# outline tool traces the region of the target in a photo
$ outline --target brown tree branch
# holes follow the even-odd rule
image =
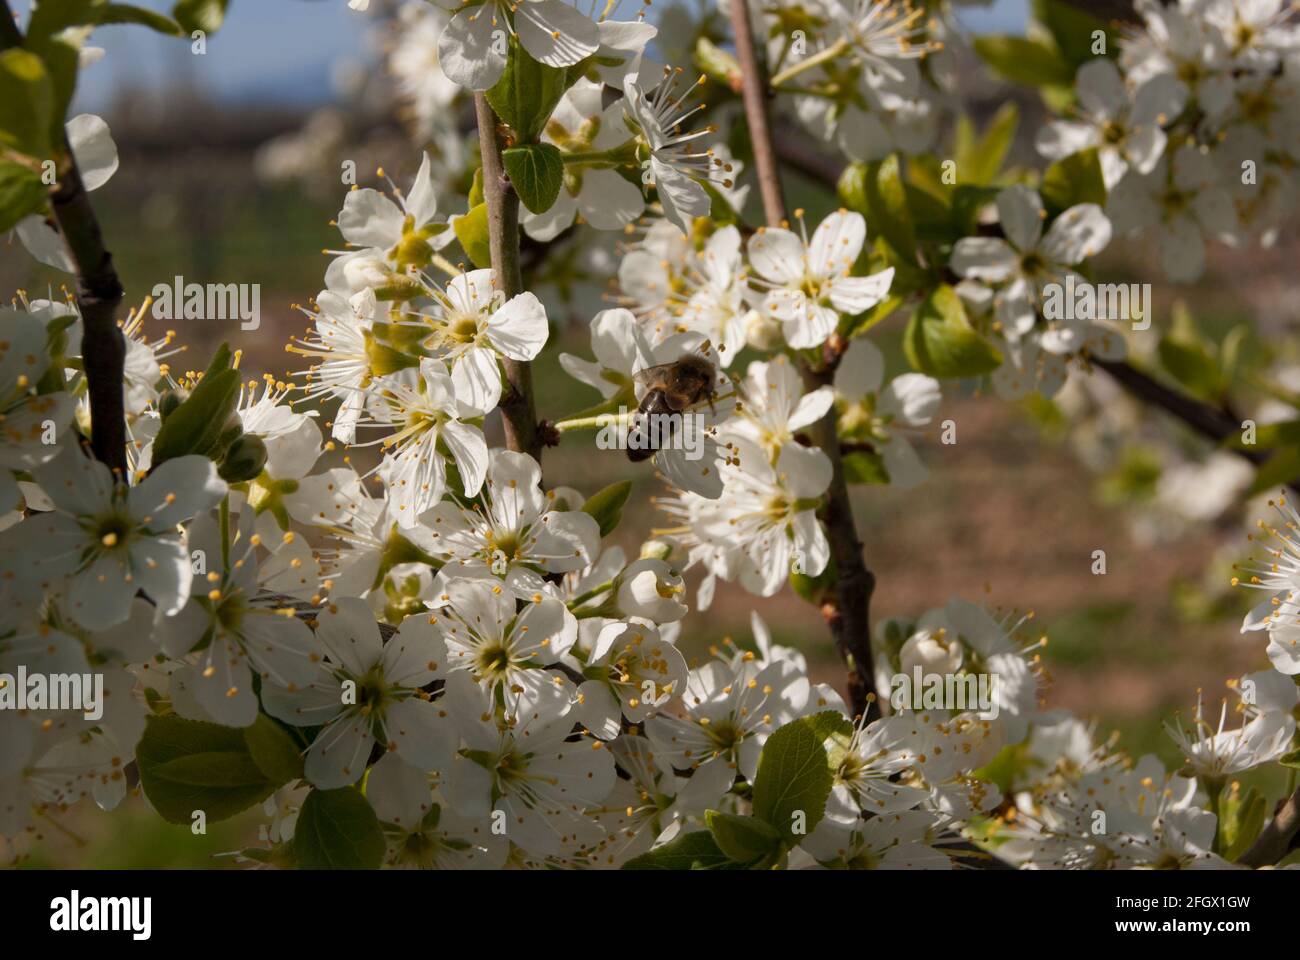
[[[881,713],[874,691],[869,610],[876,579],[865,564],[843,469],[835,410],[831,410],[814,428],[814,440],[832,461],[832,476],[821,517],[827,529],[836,575],[833,598],[824,600],[822,611],[848,673],[848,683],[853,712],[873,719]],[[748,2],[731,0],[730,13],[742,78],[742,93],[767,223],[772,228],[785,224],[785,207],[769,115],[770,89],[754,42]],[[840,351],[831,349],[820,366],[801,362],[804,379],[810,390],[831,383]]]
[[[482,160],[484,198],[487,205],[490,255],[497,282],[508,300],[524,291],[520,261],[519,198],[505,171],[502,159],[503,127],[483,92],[475,92],[474,99]],[[534,404],[530,362],[503,359],[506,376],[506,388],[499,404],[503,417],[506,445],[510,450],[524,452],[540,462],[542,445]]]
[[[82,358],[89,391],[92,448],[97,458],[125,479],[127,469],[124,382],[125,341],[115,315],[125,295],[70,148],[66,140],[62,143],[61,174],[50,194],[50,204],[59,229],[73,261],[77,279],[77,302],[83,326]],[[6,0],[0,0],[0,50],[19,45],[24,41]]]
[[[1255,868],[1275,864],[1288,854],[1300,829],[1300,789],[1289,797],[1278,810],[1271,821],[1264,829],[1249,850],[1239,859],[1238,863]]]

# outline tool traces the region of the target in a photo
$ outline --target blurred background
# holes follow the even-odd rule
[[[1161,724],[1177,710],[1190,714],[1198,687],[1217,705],[1225,679],[1267,666],[1260,640],[1237,635],[1251,595],[1228,589],[1228,564],[1243,552],[1252,509],[1225,508],[1240,488],[1239,476],[1187,437],[1188,471],[1174,483],[1156,480],[1143,461],[1140,424],[1120,469],[1090,466],[1087,438],[1063,429],[1061,409],[1044,403],[1016,406],[971,387],[946,393],[940,417],[957,423],[957,443],[943,446],[935,433],[920,445],[932,477],[917,491],[855,486],[855,503],[868,564],[878,577],[872,618],[913,618],[957,595],[1034,616],[1029,629],[1050,639],[1043,656],[1052,680],[1046,704],[1097,719],[1102,736],[1115,729],[1132,755],[1154,751],[1172,768],[1180,761]],[[371,28],[377,14],[354,13],[343,0],[233,0],[224,26],[195,57],[186,42],[131,27],[104,27],[90,39],[106,53],[83,71],[73,113],[94,112],[106,118],[120,151],[121,167],[92,198],[132,305],[178,274],[188,281],[261,284],[261,329],[244,333],[235,321],[175,325],[189,353],[172,358],[173,369],[200,368],[223,339],[244,350],[243,370],[280,376],[300,370],[283,345],[308,322],[296,308],[322,289],[327,250],[342,247],[332,221],[343,200],[338,164],[353,159],[362,186],[386,186],[373,174],[378,167],[404,186],[418,165],[421,119],[399,95],[388,57],[397,39]],[[207,867],[233,864],[217,855],[252,843],[248,818],[212,825],[206,837],[165,824],[134,796],[110,815],[84,808],[45,825],[29,866]],[[1171,291],[1156,282],[1157,318],[1169,318],[1176,297],[1195,305],[1195,321],[1212,340],[1246,319],[1266,338],[1292,316],[1300,298],[1293,277],[1296,247],[1284,244],[1269,252],[1222,252],[1197,287]],[[594,403],[595,392],[565,376],[555,359],[562,350],[590,357],[586,328],[617,262],[611,239],[607,256],[589,255],[559,276],[531,275],[555,327],[534,374],[540,416],[554,417]],[[818,612],[787,591],[767,601],[722,583],[712,609],[686,620],[688,659],[727,636],[750,643],[750,611],[757,610],[781,642],[804,651],[816,678],[842,686],[842,671]],[[1020,103],[1021,122],[1012,160],[1042,168],[1031,142],[1045,112],[1035,96],[995,80],[972,58],[961,76],[961,106],[980,125],[1010,98]],[[545,453],[547,484],[569,484],[589,493],[630,473],[619,452],[594,450],[590,435],[578,435]],[[17,244],[0,240],[0,291],[59,296],[69,277],[35,263]],[[662,490],[647,466],[635,474],[636,488],[617,537],[630,552],[663,520],[649,501]],[[1025,2],[1002,1],[958,10],[959,21],[973,31],[1018,33],[1026,26]],[[1151,252],[1115,244],[1103,266],[1116,281],[1158,279]],[[837,204],[831,191],[793,175],[787,186],[812,223]],[[895,374],[906,367],[898,346],[901,316],[873,333]],[[1072,403],[1122,404],[1100,371]],[[678,1],[653,7],[661,26],[701,8]],[[1106,575],[1092,573],[1096,549],[1106,551]],[[463,192],[441,212],[464,210]],[[673,63],[666,39],[657,54]]]

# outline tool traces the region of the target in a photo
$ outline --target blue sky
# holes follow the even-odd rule
[[[210,39],[205,57],[192,56],[186,43],[133,26],[113,26],[97,31],[92,42],[105,48],[108,56],[84,72],[75,109],[99,110],[116,92],[126,88],[160,89],[165,77],[187,72],[194,84],[212,96],[228,101],[255,100],[265,103],[298,104],[323,102],[331,98],[331,69],[343,57],[362,63],[371,62],[373,55],[366,47],[365,14],[349,10],[345,0],[231,0],[226,25]],[[1025,23],[1027,0],[996,0],[987,7],[963,7],[958,15],[973,30],[994,32],[1019,32]],[[171,0],[133,0],[136,4],[164,12],[170,9]],[[25,19],[28,0],[16,0],[21,19]]]

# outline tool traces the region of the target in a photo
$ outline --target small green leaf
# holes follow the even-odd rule
[[[606,536],[616,528],[621,519],[622,510],[630,494],[632,487],[631,482],[626,480],[613,483],[594,494],[584,503],[581,509],[597,520],[602,538]]]
[[[382,863],[386,843],[377,817],[371,805],[359,791],[351,788],[313,790],[304,801],[296,823],[293,844],[299,867],[306,869],[377,869]]]
[[[471,186],[468,195],[468,207],[473,208],[485,202],[485,196],[483,186],[483,171],[481,165],[475,169]]]
[[[197,29],[207,33],[214,33],[222,26],[229,0],[180,0],[173,7],[173,17],[187,36]]]
[[[28,50],[13,48],[0,53],[0,143],[18,153],[39,160],[51,158],[50,132],[55,100],[53,83],[40,57]]]
[[[983,186],[991,184],[1000,172],[1014,140],[1019,120],[1019,108],[1015,102],[1007,102],[997,112],[987,125],[981,138],[976,142],[971,134],[966,148],[953,151],[957,165],[956,176],[958,182]]]
[[[1068,208],[1081,203],[1093,203],[1104,205],[1106,201],[1106,190],[1097,150],[1090,148],[1053,163],[1044,173],[1040,190],[1049,217],[1054,217]]]
[[[454,225],[456,235],[463,249],[476,268],[483,269],[491,268],[491,258],[488,231],[488,211],[486,203],[480,203],[463,216],[456,219]]]
[[[176,20],[148,9],[125,3],[106,3],[97,6],[94,22],[99,25],[122,24],[131,24],[145,26],[157,32],[172,36],[182,36],[183,32],[180,25]]]
[[[740,66],[734,55],[718,46],[706,36],[700,35],[696,41],[693,56],[694,63],[711,82],[720,84],[724,88],[739,92],[742,76]]]
[[[820,727],[805,718],[787,724],[775,731],[763,746],[753,786],[753,814],[776,829],[787,842],[795,844],[822,820],[833,781]]]
[[[1216,393],[1219,385],[1219,371],[1216,359],[1199,344],[1180,340],[1166,334],[1158,343],[1158,352],[1162,367],[1189,391],[1203,397],[1211,396]]]
[[[277,785],[263,774],[248,751],[243,730],[166,715],[147,717],[145,732],[136,750],[142,788],[151,803],[167,823],[190,824],[195,811],[202,811],[209,822],[226,819],[260,802],[273,793]]]
[[[839,194],[844,205],[864,215],[872,236],[883,236],[898,255],[909,263],[916,263],[916,237],[897,155],[891,155],[884,160],[849,165],[841,175],[838,185]]]
[[[847,737],[853,735],[853,722],[836,710],[826,710],[800,719],[800,722],[805,723],[822,742],[835,735]]]
[[[727,857],[740,863],[756,864],[768,861],[779,855],[781,846],[781,835],[769,824],[755,817],[734,815],[714,810],[707,810],[705,819],[706,824],[718,847]]]
[[[1117,36],[1114,30],[1101,18],[1075,5],[1055,0],[1034,0],[1033,5],[1034,18],[1046,27],[1065,60],[1075,69],[1094,57],[1112,54],[1117,51]],[[1094,33],[1099,30],[1105,35],[1104,55],[1094,49]]]
[[[979,376],[996,370],[1001,364],[1001,354],[969,325],[963,304],[953,288],[945,284],[936,288],[917,309],[910,319],[904,335],[904,350],[912,366],[917,370],[938,378],[958,378]]]
[[[1030,86],[1070,85],[1073,81],[1073,69],[1060,53],[1046,43],[1015,36],[987,35],[974,38],[973,45],[975,51],[997,72],[1007,80]]]
[[[851,484],[874,485],[887,485],[891,481],[881,455],[873,451],[855,450],[843,456],[843,466],[846,481]]]
[[[960,236],[975,236],[979,214],[988,205],[995,202],[999,191],[997,187],[960,184],[953,191],[951,211],[954,223]]]
[[[302,777],[304,764],[301,751],[293,736],[275,721],[260,712],[253,725],[243,730],[244,739],[251,758],[265,777],[279,786]]]
[[[1258,837],[1263,828],[1268,808],[1264,796],[1253,786],[1244,790],[1225,788],[1222,793],[1219,827],[1219,841],[1225,858],[1234,862],[1250,848]]]
[[[0,160],[0,233],[4,233],[25,217],[42,209],[47,201],[47,190],[37,173],[11,161]]]
[[[169,459],[190,454],[214,455],[224,452],[220,447],[223,439],[228,443],[237,435],[227,436],[238,401],[241,374],[231,366],[229,347],[223,344],[205,373],[188,397],[163,422],[153,445],[153,462],[155,466]]]
[[[486,94],[487,100],[499,118],[509,125],[523,143],[533,142],[540,133],[566,90],[567,71],[538,63],[519,43],[517,36],[511,35],[506,68],[500,79]]]
[[[1258,470],[1254,480],[1246,493],[1248,497],[1286,485],[1290,484],[1300,478],[1300,449],[1280,450],[1267,460]]]
[[[564,163],[559,149],[552,144],[544,143],[511,148],[503,151],[502,158],[507,173],[524,206],[535,215],[543,213],[555,203],[563,183]]]
[[[620,869],[627,870],[734,870],[745,869],[746,865],[734,861],[721,851],[710,833],[706,831],[694,831],[680,836],[670,842],[626,862]]]
[[[820,606],[828,595],[832,593],[838,580],[834,558],[832,556],[823,571],[815,577],[792,570],[789,576],[789,582],[796,595],[807,602]]]

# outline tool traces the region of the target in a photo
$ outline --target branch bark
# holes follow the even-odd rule
[[[836,415],[833,409],[814,428],[814,440],[832,462],[832,477],[822,513],[836,570],[834,597],[825,601],[821,610],[848,671],[848,683],[853,712],[873,719],[881,714],[874,688],[869,613],[876,579],[865,563],[842,465]],[[769,111],[770,89],[755,45],[747,1],[731,0],[730,14],[742,79],[742,93],[767,224],[779,228],[787,219]],[[831,383],[840,351],[831,349],[820,366],[801,361],[802,374],[809,390]]]
[[[507,175],[502,161],[503,135],[502,125],[483,92],[475,92],[474,99],[482,160],[484,198],[487,205],[490,255],[496,279],[507,299],[524,292],[520,259],[519,211],[520,200]],[[506,389],[499,405],[503,416],[506,444],[510,450],[524,452],[540,462],[542,445],[534,403],[530,362],[503,359],[506,376]]]
[[[1252,846],[1239,860],[1240,864],[1254,868],[1276,864],[1289,852],[1300,829],[1300,789],[1288,798],[1261,833]]]
[[[72,152],[66,140],[62,143],[61,175],[50,195],[50,206],[74,264],[77,280],[77,301],[83,325],[82,358],[89,391],[92,449],[96,457],[125,480],[127,467],[123,374],[125,357],[125,339],[115,317],[125,294],[106,245]],[[0,0],[0,50],[19,45],[24,41],[6,0]]]

